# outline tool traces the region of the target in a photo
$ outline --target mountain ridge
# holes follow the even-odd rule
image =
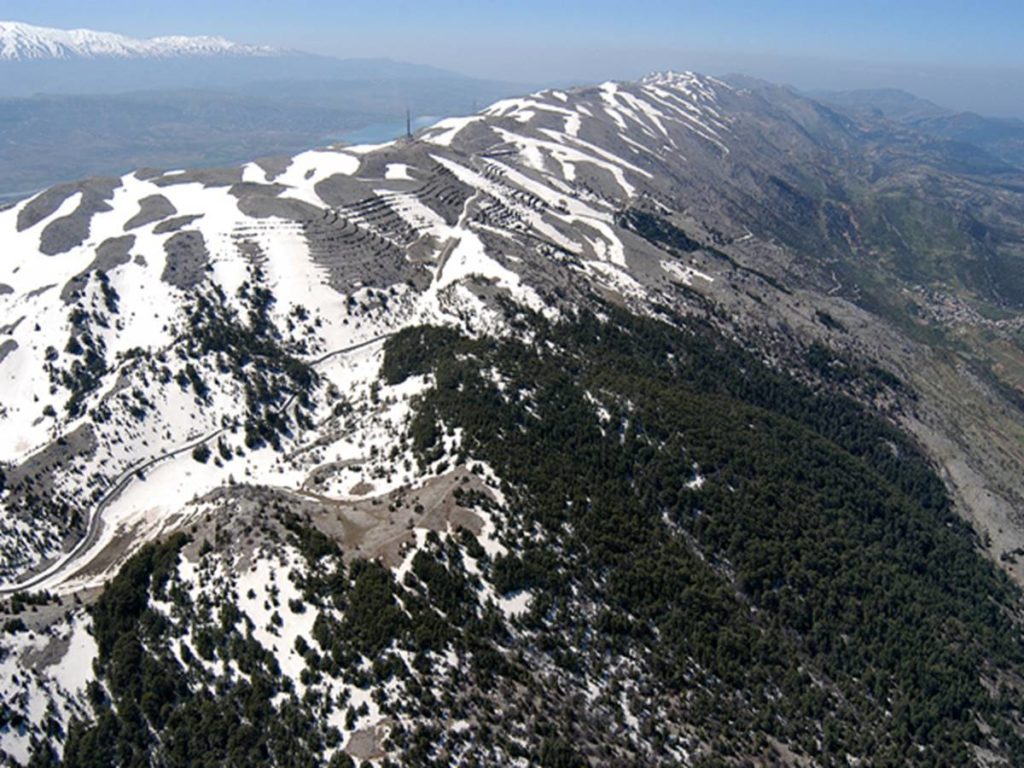
[[[120,59],[222,56],[277,56],[286,52],[269,47],[238,44],[222,37],[208,36],[193,37],[176,35],[140,39],[114,33],[82,29],[65,30],[9,21],[0,21],[0,61],[8,62],[105,58]]]
[[[69,253],[93,254],[86,259],[102,265],[111,257],[95,256],[105,251],[120,252],[137,242],[135,221],[167,230],[152,229],[157,242],[163,241],[169,266],[174,245],[196,242],[182,250],[185,259],[209,259],[208,244],[231,233],[204,232],[212,214],[174,191],[192,189],[202,197],[211,197],[209,205],[227,215],[219,226],[251,227],[244,209],[251,206],[260,211],[254,222],[262,221],[270,210],[271,223],[279,216],[299,216],[300,232],[319,217],[328,221],[343,214],[331,212],[329,201],[336,195],[347,196],[346,186],[361,189],[382,201],[373,204],[387,210],[392,193],[396,202],[412,199],[407,192],[372,193],[354,170],[372,161],[387,188],[415,187],[421,185],[409,164],[398,162],[381,165],[374,158],[380,155],[412,153],[420,156],[451,189],[473,189],[483,183],[486,196],[491,196],[490,182],[437,155],[423,152],[428,147],[436,147],[435,152],[451,151],[458,144],[460,153],[485,151],[480,162],[491,164],[483,137],[498,136],[500,146],[521,155],[529,173],[549,180],[553,187],[537,187],[537,181],[517,170],[514,177],[527,195],[539,195],[539,200],[554,200],[567,183],[575,185],[589,203],[569,204],[568,212],[553,208],[546,216],[575,222],[575,228],[599,227],[583,240],[592,260],[609,263],[615,267],[605,278],[615,290],[640,295],[634,276],[623,272],[625,246],[604,228],[613,225],[641,231],[642,218],[619,218],[621,209],[628,206],[625,201],[635,197],[637,186],[661,180],[645,168],[653,158],[662,163],[674,163],[663,146],[646,156],[627,138],[618,137],[629,160],[579,136],[585,125],[600,136],[611,127],[620,131],[628,122],[641,124],[647,137],[668,136],[663,117],[652,110],[672,106],[679,127],[708,159],[712,164],[741,151],[750,152],[729,135],[738,125],[735,117],[720,111],[718,100],[726,94],[760,109],[758,94],[734,92],[726,82],[685,73],[659,73],[644,79],[636,86],[609,82],[569,94],[556,90],[500,101],[475,116],[447,119],[420,132],[412,143],[401,142],[373,147],[312,151],[283,161],[285,173],[268,160],[267,171],[257,162],[243,168],[179,173],[152,172],[59,187],[22,202],[5,212],[4,218],[15,222],[18,241],[38,237],[41,251],[53,258]],[[742,230],[742,208],[738,205],[723,217],[738,234],[726,235],[705,221],[698,225],[712,233],[713,240],[684,239],[686,250],[718,249],[766,226],[766,220],[747,219]],[[160,207],[176,212],[177,218],[158,214],[155,225],[124,213],[107,238],[97,239],[92,222],[109,210],[115,197],[125,195],[125,200],[116,207],[139,205],[143,216],[148,209],[148,200],[161,201]],[[541,229],[536,233],[550,248],[563,249],[581,235],[560,232],[532,214],[526,219]],[[25,284],[26,269],[3,280],[9,290],[6,302],[47,288],[45,284]],[[805,202],[790,181],[770,180],[781,203],[798,213]],[[23,337],[16,317],[10,316],[9,335],[18,347],[5,353],[12,361],[21,357],[30,345],[28,337]],[[821,130],[814,126],[833,119],[829,114],[806,110],[804,104],[796,103],[806,130]],[[395,249],[394,234],[375,235],[388,257],[397,259],[401,249]],[[843,142],[856,135],[856,129],[851,123],[830,127]],[[700,265],[681,273],[683,282],[704,281]],[[75,295],[79,278],[71,274],[61,294],[66,297]],[[455,212],[441,208],[445,227],[457,226]],[[204,278],[190,267],[180,288]],[[587,99],[590,104],[577,111],[566,106],[570,99]],[[480,235],[464,234],[458,240],[481,242],[482,254],[487,252]],[[785,216],[773,225],[783,232],[790,223]],[[36,446],[45,441],[36,420],[38,437],[28,442]],[[632,91],[637,86],[649,101],[645,105]],[[177,279],[165,270],[161,279],[175,285]],[[298,178],[296,166],[305,167],[309,179]],[[578,175],[585,168],[590,180],[583,183]],[[329,182],[340,186],[337,193],[328,193]],[[498,264],[491,267],[504,275],[507,268]],[[395,227],[403,218],[389,214]],[[553,119],[562,124],[557,130],[549,127]],[[575,206],[587,212],[581,216],[572,212]],[[578,244],[569,249],[576,256],[581,252]],[[372,217],[364,226],[373,234]],[[317,214],[317,207],[326,205],[327,213]],[[432,236],[442,242],[452,235]],[[450,257],[442,257],[441,266],[450,263]],[[599,120],[593,110],[605,110]],[[2,457],[8,461],[17,459],[13,454]],[[331,278],[341,288],[341,278]],[[658,206],[657,196],[648,205]],[[694,181],[683,177],[682,183],[690,184]],[[798,240],[807,234],[794,232]],[[360,221],[364,214],[358,213],[354,221]],[[642,197],[632,205],[646,203]],[[770,276],[758,280],[777,280]],[[509,205],[504,201],[496,209]]]
[[[904,91],[893,89],[870,89],[842,92],[812,92],[810,96],[854,115],[872,111],[894,122],[924,134],[979,147],[994,156],[1019,168],[1024,167],[1024,121],[1013,117],[993,118],[973,112],[949,109]]]
[[[48,757],[73,765],[210,759],[250,764],[379,762],[580,765],[713,764],[724,757],[774,764],[955,764],[1024,756],[1019,720],[1021,645],[1020,443],[1024,414],[1014,401],[1013,341],[1024,300],[1020,255],[1022,199],[1013,170],[968,167],[952,144],[853,118],[776,86],[742,87],[694,73],[658,73],[638,82],[612,82],[510,98],[386,144],[330,147],[213,170],[146,170],[58,186],[0,211],[0,396],[3,586],[13,593],[5,617],[0,745],[19,764]],[[984,352],[1000,350],[1002,367],[986,367]]]

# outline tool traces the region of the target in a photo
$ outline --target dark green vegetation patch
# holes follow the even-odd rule
[[[583,313],[572,323],[554,324],[521,313],[510,320],[520,340],[468,339],[449,329],[413,327],[387,342],[383,376],[390,383],[430,373],[435,385],[419,399],[408,435],[422,465],[486,462],[502,480],[505,510],[474,490],[456,495],[463,507],[489,512],[507,552],[489,554],[469,531],[429,535],[401,582],[380,564],[356,560],[346,568],[333,541],[282,509],[275,513],[307,565],[295,581],[303,596],[290,610],[318,612],[311,638],[300,639],[309,687],[327,675],[363,687],[391,684],[398,693],[373,695],[392,724],[385,746],[402,765],[507,763],[517,758],[548,766],[676,764],[682,748],[699,765],[783,762],[786,751],[815,765],[848,765],[848,755],[872,765],[964,765],[983,747],[1014,764],[1024,762],[1024,743],[1018,734],[1021,663],[1019,592],[978,554],[970,530],[953,513],[941,482],[913,443],[845,397],[809,389],[773,371],[698,321],[675,327],[605,307],[605,319]],[[124,568],[93,610],[102,686],[94,686],[96,722],[71,726],[65,762],[69,765],[321,765],[339,737],[322,715],[338,704],[296,694],[234,606],[188,606],[189,596],[165,577],[183,541],[150,546]],[[207,661],[234,660],[246,677],[214,680],[170,652],[174,631],[149,604],[151,595],[208,618],[191,626],[197,650]],[[500,597],[529,594],[526,611],[511,618],[484,594],[488,589]],[[442,436],[461,428],[459,456],[445,455]],[[900,390],[900,382],[876,376],[875,386]],[[638,722],[627,736],[624,701]],[[443,670],[444,653],[454,654],[457,667]],[[453,721],[469,723],[463,732],[446,728]]]
[[[1010,690],[1024,656],[1019,638],[1019,593],[979,555],[968,527],[951,512],[942,484],[914,444],[843,397],[814,393],[765,367],[699,324],[678,330],[612,310],[612,323],[584,314],[576,323],[550,326],[531,319],[532,343],[463,340],[453,345],[447,331],[409,330],[389,342],[388,363],[419,374],[432,350],[437,387],[425,398],[413,430],[416,443],[427,456],[441,425],[464,428],[464,453],[490,463],[509,486],[514,516],[543,528],[545,538],[498,564],[506,590],[533,588],[544,602],[546,635],[583,634],[592,653],[625,654],[640,646],[650,651],[663,703],[684,722],[701,723],[707,739],[730,751],[758,750],[759,738],[774,737],[826,763],[845,762],[844,754],[866,757],[874,764],[965,764],[976,744],[1021,761],[1024,747],[1012,724],[1018,715]],[[506,398],[482,371],[493,368],[506,378],[504,391],[531,394]],[[573,627],[587,602],[602,606],[582,630]],[[602,424],[590,399],[599,400],[611,417]]]

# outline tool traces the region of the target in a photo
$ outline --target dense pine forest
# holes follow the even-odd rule
[[[681,745],[697,765],[737,765],[799,758],[817,765],[959,765],[985,749],[1014,763],[1024,760],[1024,743],[1018,735],[1021,662],[1019,592],[977,553],[970,529],[954,515],[941,482],[912,441],[823,380],[815,388],[772,370],[700,320],[652,320],[606,305],[558,324],[510,308],[511,337],[467,337],[447,328],[420,326],[401,331],[387,343],[382,379],[391,386],[419,374],[431,377],[403,442],[410,444],[423,467],[440,473],[459,466],[500,476],[504,505],[476,491],[456,492],[462,507],[485,509],[498,521],[503,553],[489,555],[467,528],[429,537],[402,578],[372,561],[349,557],[317,528],[317,520],[268,501],[259,526],[302,552],[305,565],[290,576],[303,595],[290,610],[319,612],[310,637],[300,639],[308,684],[335,675],[375,691],[382,711],[396,718],[386,741],[405,765],[441,765],[457,754],[470,765],[519,758],[544,766],[672,764]],[[119,574],[92,608],[99,680],[92,689],[95,718],[71,725],[63,765],[353,765],[322,715],[338,708],[357,720],[358,707],[296,691],[232,605],[195,603],[174,571],[187,534],[145,548]],[[627,712],[640,719],[646,747],[615,738],[612,700],[628,694]],[[526,612],[509,618],[486,596],[529,596]],[[900,390],[900,381],[864,370],[862,386]],[[572,691],[597,680],[603,696],[589,707]],[[436,670],[435,661],[447,652],[458,658],[457,676]],[[188,631],[202,659],[173,650]],[[54,764],[56,756],[40,741],[33,764]],[[447,453],[445,436],[461,435],[458,451]],[[152,602],[175,605],[169,622]]]

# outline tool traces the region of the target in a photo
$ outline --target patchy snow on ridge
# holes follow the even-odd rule
[[[446,118],[423,131],[422,138],[430,143],[449,148],[456,136],[467,127],[484,119],[480,114],[471,116]]]

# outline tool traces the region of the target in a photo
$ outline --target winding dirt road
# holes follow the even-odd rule
[[[97,504],[90,518],[86,533],[73,549],[42,571],[20,582],[0,586],[0,596],[33,589],[65,573],[72,575],[81,568],[75,565],[87,555],[97,540],[102,527],[103,512],[138,477],[154,466],[219,437],[226,431],[226,426],[199,438],[193,438],[184,444],[157,456],[137,462],[120,474]],[[380,335],[353,345],[329,352],[307,363],[314,368],[336,357],[351,354],[393,336],[393,332]],[[294,401],[297,393],[290,396],[280,410],[286,410]]]

